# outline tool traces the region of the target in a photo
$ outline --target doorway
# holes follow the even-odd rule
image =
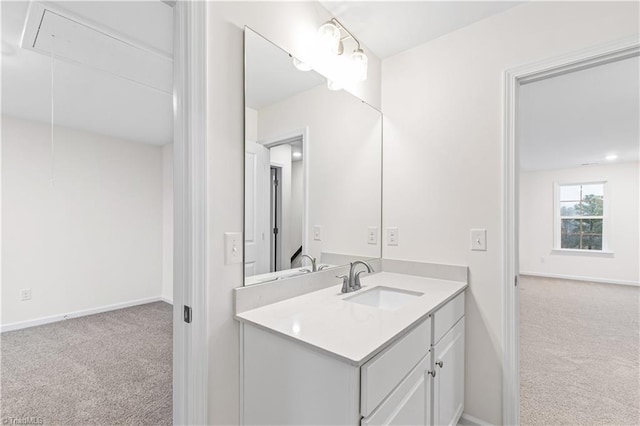
[[[521,228],[522,183],[520,166],[521,152],[519,127],[522,123],[519,107],[524,85],[527,85],[572,73],[595,68],[638,56],[640,44],[637,37],[621,40],[574,54],[507,71],[505,77],[506,89],[505,126],[505,182],[504,199],[505,211],[504,230],[505,234],[504,303],[504,358],[503,421],[507,424],[516,424],[523,420],[521,385],[521,363],[524,358],[520,352],[522,344],[521,326],[522,310],[522,281],[529,279],[523,274],[520,278],[521,268],[523,256]],[[548,265],[556,261],[557,257],[550,258],[553,249],[561,249],[565,247],[554,247],[555,241],[562,241],[562,235],[571,236],[575,244],[575,229],[569,229],[570,222],[562,223],[563,217],[568,220],[572,218],[555,214],[555,209],[551,208],[545,213],[553,218],[557,216],[555,228],[549,233],[539,229],[539,234],[549,240],[549,253],[545,256],[538,256],[535,261]],[[572,179],[562,182],[559,178],[558,185],[547,185],[547,190],[552,192],[545,200],[561,207],[563,202],[576,200],[561,200],[556,196],[569,188],[561,188],[566,184],[594,184],[599,180],[576,181]],[[601,247],[599,241],[599,229],[596,217],[584,217],[579,220],[589,220],[590,232],[583,232],[583,236],[596,241],[592,247]],[[591,188],[582,188],[592,192],[590,199],[599,197]],[[554,238],[554,230],[559,230],[560,239]],[[575,355],[576,350],[569,350],[569,356]],[[554,330],[544,330],[550,334]],[[539,221],[530,225],[536,226]],[[565,400],[566,405],[572,402]],[[529,283],[525,283],[525,290]]]
[[[203,379],[206,375],[207,352],[205,319],[206,313],[206,299],[203,295],[205,291],[203,253],[206,249],[205,244],[201,244],[201,239],[206,238],[206,231],[203,227],[202,222],[195,219],[206,215],[205,204],[202,199],[206,192],[198,191],[197,185],[205,180],[203,175],[207,171],[197,160],[206,158],[202,153],[206,144],[206,138],[202,132],[198,133],[205,125],[205,111],[203,103],[198,103],[194,95],[204,93],[203,87],[205,78],[204,72],[205,54],[204,49],[198,50],[201,45],[193,42],[193,40],[203,40],[205,12],[203,4],[193,4],[185,2],[166,1],[162,2],[140,4],[130,3],[104,3],[80,2],[60,4],[56,2],[48,2],[43,13],[49,13],[46,18],[65,19],[72,16],[74,22],[82,21],[81,17],[88,14],[90,24],[81,31],[92,31],[92,26],[102,23],[98,32],[106,33],[105,26],[114,25],[119,28],[135,21],[136,19],[114,20],[109,24],[102,21],[102,19],[109,20],[109,16],[120,16],[135,17],[137,12],[129,9],[116,14],[108,8],[130,9],[137,7],[145,7],[161,9],[167,14],[167,28],[174,33],[162,33],[164,26],[158,25],[147,34],[156,35],[161,34],[163,42],[169,46],[169,53],[173,48],[174,60],[172,65],[170,58],[162,69],[168,68],[169,72],[164,77],[146,85],[149,90],[159,96],[163,93],[167,93],[169,114],[161,120],[157,120],[152,127],[153,131],[158,132],[169,127],[169,139],[173,136],[176,143],[175,150],[166,145],[162,157],[167,167],[158,165],[159,155],[150,154],[151,159],[145,157],[145,171],[148,166],[158,169],[146,176],[138,175],[136,179],[131,179],[131,191],[144,183],[154,182],[162,173],[156,173],[161,166],[167,170],[162,174],[163,181],[171,182],[171,166],[173,166],[175,179],[175,217],[166,220],[150,219],[140,226],[146,228],[149,224],[156,230],[163,226],[175,232],[176,249],[172,256],[169,249],[173,244],[167,239],[166,248],[154,250],[154,254],[147,256],[154,259],[158,256],[166,255],[168,266],[176,266],[173,271],[168,267],[148,267],[147,271],[161,271],[169,280],[153,280],[160,284],[166,284],[161,287],[171,299],[169,293],[173,289],[173,316],[170,305],[168,319],[164,317],[163,327],[169,331],[169,336],[173,331],[173,349],[169,340],[165,365],[168,363],[168,370],[164,370],[168,391],[163,398],[153,398],[153,404],[140,403],[138,408],[138,415],[144,416],[144,412],[139,407],[144,407],[162,414],[161,418],[148,417],[145,421],[154,423],[201,424],[206,423],[206,390],[208,383]],[[76,155],[81,152],[87,154],[88,144],[78,144],[76,150],[59,151],[65,148],[62,139],[56,139],[49,149],[40,156],[48,160],[52,152],[58,154],[56,160],[61,161],[58,167],[47,168],[46,178],[51,177],[51,182],[47,181],[41,188],[54,185],[60,196],[64,187],[71,182],[81,188],[84,184],[85,188],[98,183],[111,183],[114,187],[126,180],[123,173],[113,173],[111,180],[88,180],[70,179],[70,172],[78,171],[76,165],[80,164],[88,175],[97,174],[105,163],[118,157],[123,152],[115,153],[109,151],[109,155],[84,156],[86,161],[80,163],[71,163],[69,153]],[[167,217],[174,210],[170,203],[154,202],[162,195],[163,190],[154,190],[141,197],[117,197],[110,203],[102,201],[93,206],[87,206],[83,213],[93,212],[103,206],[103,213],[109,212],[109,208],[115,205],[124,205],[131,202],[143,202],[142,199],[152,202],[159,209],[164,209]],[[149,108],[140,108],[133,114],[123,114],[133,105],[128,105],[120,111],[113,109],[99,118],[105,119],[111,116],[142,122],[142,116],[146,117],[158,108],[165,105],[161,102],[153,102]],[[85,319],[98,312],[91,309],[77,311],[68,308],[59,318],[56,314],[45,318],[46,321],[59,321],[55,324],[81,324],[70,319],[77,313],[86,325]],[[102,232],[104,237],[123,237],[122,233],[106,233],[108,226],[117,221],[116,215],[97,216],[93,214],[85,214],[82,220],[89,221],[98,218],[104,221],[102,226],[90,226],[91,231]],[[65,111],[58,96],[58,108],[52,111],[48,109],[49,103],[47,98],[43,103],[35,101],[36,97],[26,96],[21,99],[31,99],[33,110],[41,111],[43,106],[50,115],[46,116],[56,123]],[[56,82],[55,77],[62,75],[62,60],[55,51],[51,54],[42,56],[48,65],[53,65],[53,81]],[[56,302],[34,287],[31,292],[25,292],[25,305],[31,299],[31,306],[36,301],[46,299],[49,306]],[[24,3],[3,3],[3,20],[8,19],[11,24],[25,24],[19,19],[11,19],[11,14],[6,12],[11,8],[26,8],[30,5]],[[124,345],[111,344],[108,351],[93,351],[96,358],[102,355],[110,362],[114,361],[119,348]],[[142,327],[143,321],[134,320],[128,308],[112,302],[103,306],[99,311],[106,307],[109,311],[117,307],[124,308],[132,325]],[[131,81],[131,76],[119,77],[113,73],[94,70],[102,78],[110,78]],[[190,325],[184,322],[183,309],[186,306],[195,308]],[[22,51],[18,46],[9,52],[16,55],[13,61],[3,61],[3,67],[18,64],[17,57]],[[104,85],[92,85],[91,90],[80,94],[80,98],[84,95],[91,97],[96,91],[109,89]],[[51,259],[57,260],[70,247],[64,247],[64,250],[51,250],[48,254]],[[128,167],[133,160],[126,157],[122,162],[115,162],[117,167]],[[104,277],[108,278],[117,272],[117,268],[104,268]],[[86,126],[101,121],[95,117],[81,120]],[[124,251],[132,249],[122,242],[112,252]],[[112,370],[115,378],[118,374],[126,376],[125,370],[116,367]],[[133,299],[137,304],[152,301],[142,296]],[[97,323],[103,325],[121,323],[122,315],[110,323],[107,321]],[[152,58],[156,58],[162,49],[150,48]],[[152,22],[152,13],[142,13],[145,22]],[[189,88],[185,84],[187,71],[192,71]],[[73,241],[75,248],[82,249],[84,240]],[[174,122],[172,95],[176,96],[176,114]],[[90,112],[89,104],[85,104],[85,109],[79,111],[76,115]],[[59,197],[61,202],[68,202],[70,193]],[[120,419],[104,420],[108,423],[125,421],[121,414]],[[61,27],[42,27],[41,35],[45,34],[44,30],[54,28],[59,31]],[[81,138],[87,139],[86,129],[80,129]],[[164,239],[154,234],[149,240],[161,241]],[[166,87],[159,91],[154,88],[154,84],[161,84]],[[136,386],[122,387],[128,391],[136,392]],[[137,408],[133,400],[126,400],[132,409]],[[158,313],[157,310],[148,315],[150,310],[142,315],[146,318]],[[81,288],[73,294],[74,299],[85,290]],[[125,400],[125,392],[112,395]],[[195,153],[196,159],[189,158],[184,152]],[[110,256],[109,250],[103,246],[98,250],[105,250],[105,256]],[[117,37],[113,37],[105,43],[117,43]],[[10,298],[3,296],[3,300],[15,300],[12,290]],[[161,322],[150,320],[150,327],[156,326]],[[87,335],[80,332],[75,337],[86,339]],[[138,394],[147,398],[151,395],[138,390]],[[57,216],[63,219],[70,219],[71,214]],[[69,83],[69,87],[73,87],[75,83],[80,83],[80,79]],[[94,96],[93,98],[105,101],[107,97]],[[160,301],[165,294],[152,296]],[[8,26],[3,21],[3,37]],[[54,130],[48,133],[59,136],[62,134]],[[138,230],[133,230],[129,236],[138,235]],[[104,128],[110,130],[119,126],[106,126]],[[136,48],[141,46],[134,43],[128,47]],[[17,90],[18,85],[9,85],[13,90]],[[185,130],[187,120],[190,124],[187,133]],[[98,298],[98,293],[92,293],[91,298]],[[82,264],[83,271],[87,271],[87,264]],[[156,404],[165,404],[161,411]],[[60,263],[53,262],[55,267],[60,268]],[[36,415],[44,414],[44,410],[39,410]],[[3,46],[10,46],[3,38]],[[44,50],[53,43],[45,43]],[[166,300],[159,302],[152,302],[166,305]],[[48,98],[49,92],[43,90],[44,95]],[[169,160],[176,151],[175,160]],[[90,167],[94,161],[99,167]],[[167,309],[163,309],[162,315],[166,316]],[[3,279],[3,291],[5,287],[7,281]],[[3,79],[8,78],[3,69]],[[3,133],[10,126],[3,126]],[[42,87],[48,87],[48,79]],[[97,314],[92,319],[101,319]],[[3,91],[3,98],[9,92]],[[129,128],[136,128],[134,122]],[[151,151],[157,148],[149,148],[145,151]],[[138,373],[149,370],[139,369]],[[150,67],[156,71],[160,67]],[[25,221],[32,216],[24,216]],[[171,285],[173,276],[177,278]],[[70,417],[66,416],[64,420],[69,421]],[[62,54],[70,52],[67,48]],[[173,392],[173,403],[171,399],[171,392]],[[186,50],[190,51],[187,59]],[[68,122],[64,127],[71,127]],[[85,42],[91,38],[84,37]],[[25,14],[27,10],[18,12]],[[171,127],[172,122],[174,127],[172,132]],[[170,369],[173,365],[173,375]],[[3,403],[3,409],[8,406]],[[3,239],[8,236],[5,232]],[[3,101],[3,108],[7,105]],[[135,208],[131,212],[138,212]],[[133,263],[133,256],[129,261]],[[61,409],[57,405],[54,409]],[[57,13],[50,12],[55,9]],[[144,423],[145,418],[139,422]],[[186,197],[187,192],[191,197]],[[68,211],[73,214],[78,212]],[[77,251],[82,255],[82,250]],[[60,295],[66,294],[59,291]],[[39,6],[33,3],[33,7]],[[3,145],[3,149],[9,145]],[[173,407],[173,419],[171,412]],[[146,86],[135,83],[139,86]],[[47,423],[47,419],[42,419]]]
[[[255,276],[274,277],[293,268],[300,268],[303,256],[308,248],[308,192],[309,148],[307,129],[302,129],[275,137],[256,141],[246,140],[245,145],[245,245],[244,268],[245,278]]]
[[[280,183],[282,179],[282,167],[272,165],[270,169],[271,170],[270,181],[270,217],[271,239],[271,247],[270,251],[271,255],[271,272],[281,271],[282,267],[282,252],[281,254],[282,243],[281,239],[285,237],[282,233],[282,187]]]
[[[638,193],[639,87],[640,63],[635,56],[520,85],[518,111],[519,181],[520,361],[521,423],[526,424],[635,424],[639,422],[638,353],[638,287]],[[599,369],[604,362],[617,368]]]

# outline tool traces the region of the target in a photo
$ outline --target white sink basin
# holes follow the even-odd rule
[[[394,311],[407,304],[416,298],[422,296],[424,293],[381,286],[379,286],[359,294],[343,299],[344,300],[350,302],[369,306],[385,310]]]

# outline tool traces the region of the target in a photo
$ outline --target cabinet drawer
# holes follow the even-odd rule
[[[429,351],[431,338],[431,319],[427,318],[400,340],[376,356],[361,367],[361,414],[366,418],[378,406]]]
[[[430,377],[428,372],[431,367],[431,354],[427,354],[402,382],[380,406],[374,410],[370,417],[363,418],[361,422],[361,426],[381,426],[404,425],[424,426],[430,423],[430,415],[431,388]]]
[[[458,320],[464,316],[465,302],[465,296],[463,292],[450,301],[433,314],[434,328],[434,333],[433,340],[434,344],[438,343],[443,336],[458,322]]]

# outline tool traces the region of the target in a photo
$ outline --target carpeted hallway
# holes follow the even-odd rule
[[[639,425],[640,419],[639,314],[640,288],[636,287],[522,276],[520,291],[521,397],[521,425]]]
[[[64,321],[32,328],[3,333],[1,337],[1,369],[0,416],[5,423],[10,418],[22,419],[26,417],[39,418],[44,425],[168,425],[172,423],[172,307],[164,301]]]

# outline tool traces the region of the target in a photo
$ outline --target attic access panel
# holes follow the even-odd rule
[[[35,2],[29,10],[22,38],[21,47],[49,56],[53,54],[56,59],[61,59],[85,67],[138,83],[172,95],[173,86],[172,59],[165,54],[154,49],[139,45],[122,34],[82,22],[81,18],[65,16],[64,12],[56,11]]]

